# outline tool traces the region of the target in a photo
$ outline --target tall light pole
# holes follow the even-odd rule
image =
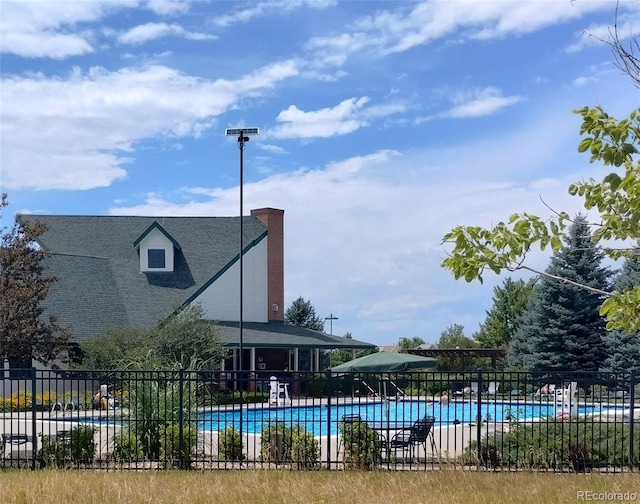
[[[330,322],[330,335],[332,335],[332,324],[333,320],[338,320],[338,317],[335,317],[331,312],[330,316],[326,317],[325,316],[325,320],[329,320]],[[329,367],[333,366],[332,365],[332,357],[333,349],[330,349],[329,354]]]
[[[330,320],[330,335],[332,335],[332,324],[333,320],[338,320],[338,317],[335,317],[331,312],[330,316],[326,317],[325,316],[325,320]]]
[[[225,129],[225,136],[236,136],[240,154],[239,183],[239,212],[240,216],[239,225],[239,354],[238,371],[240,379],[239,399],[240,403],[239,426],[239,436],[242,444],[243,432],[243,389],[244,385],[243,354],[244,349],[243,344],[243,153],[245,143],[249,141],[249,135],[255,135],[259,134],[259,128],[254,127],[252,128],[229,128]],[[242,465],[242,456],[240,462]]]

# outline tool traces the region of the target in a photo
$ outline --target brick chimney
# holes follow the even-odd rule
[[[269,208],[263,208],[261,209],[251,210],[251,215],[256,217],[266,225],[268,235],[268,261],[267,265],[268,269],[268,321],[284,322],[284,229],[283,225],[284,215],[284,210]]]

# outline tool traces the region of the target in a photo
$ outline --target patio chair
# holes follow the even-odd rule
[[[389,443],[389,449],[397,453],[398,448],[403,450],[403,459],[406,459],[405,454],[408,453],[410,462],[416,459],[416,451],[419,446],[422,446],[426,457],[427,445],[427,439],[430,440],[433,453],[437,454],[435,443],[432,430],[435,423],[435,417],[427,416],[415,422],[408,431],[403,431],[393,436]]]
[[[470,387],[470,396],[475,397],[473,396],[478,396],[479,390],[479,383],[477,382],[471,382]]]
[[[38,446],[37,439],[30,435],[22,434],[2,434],[3,458],[15,460],[25,460],[30,459],[34,448],[37,450]],[[27,446],[28,442],[31,446]]]
[[[490,382],[488,387],[487,394],[490,396],[496,396],[499,390],[500,386],[500,382],[498,381],[494,381]]]

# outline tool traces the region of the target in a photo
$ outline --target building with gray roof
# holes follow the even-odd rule
[[[202,306],[207,320],[216,321],[222,342],[232,350],[232,356],[222,364],[226,370],[239,369],[240,313],[240,261],[243,266],[243,352],[241,369],[255,371],[298,370],[300,351],[309,352],[309,370],[319,370],[319,351],[343,348],[375,348],[370,344],[284,324],[284,210],[263,207],[242,218],[242,262],[240,258],[240,217],[184,217],[19,215],[19,221],[36,219],[48,226],[38,244],[52,254],[47,261],[47,272],[56,275],[59,279],[46,301],[46,310],[57,315],[60,324],[68,329],[75,345],[94,338],[112,326],[127,326],[144,329],[153,327],[181,307],[196,303]]]

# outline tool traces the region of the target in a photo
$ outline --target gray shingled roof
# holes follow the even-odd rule
[[[93,338],[111,326],[151,327],[171,314],[179,306],[192,299],[218,274],[239,258],[239,217],[152,217],[20,215],[19,221],[36,219],[44,223],[48,228],[39,241],[41,246],[53,254],[47,261],[48,270],[60,277],[46,301],[47,310],[58,315],[60,324],[69,328],[73,341],[80,342]],[[370,348],[374,345],[277,322],[265,323],[243,322],[243,343],[246,347],[353,348]],[[139,273],[139,254],[133,245],[156,221],[181,247],[175,251],[175,273]],[[243,244],[244,250],[264,239],[268,229],[257,217],[243,217]],[[238,322],[218,322],[223,343],[231,347],[240,345]]]
[[[168,316],[179,306],[192,298],[212,278],[239,258],[239,217],[153,217],[20,215],[19,221],[36,219],[45,223],[48,229],[39,240],[41,246],[55,255],[47,263],[50,271],[58,275],[59,279],[54,291],[47,300],[47,308],[58,315],[60,324],[70,328],[74,340],[78,342],[95,337],[111,325],[126,325],[143,328],[150,327]],[[139,254],[133,244],[156,221],[180,244],[180,250],[176,250],[175,273],[139,273]],[[257,217],[243,217],[243,245],[245,249],[266,237],[267,228]]]
[[[374,345],[347,338],[336,336],[281,322],[260,323],[250,322],[243,322],[243,347],[250,348],[289,348],[295,346],[299,348],[323,348],[328,349],[351,348],[374,348]],[[221,340],[227,347],[239,347],[239,326],[238,322],[221,321],[216,323],[219,329]]]

